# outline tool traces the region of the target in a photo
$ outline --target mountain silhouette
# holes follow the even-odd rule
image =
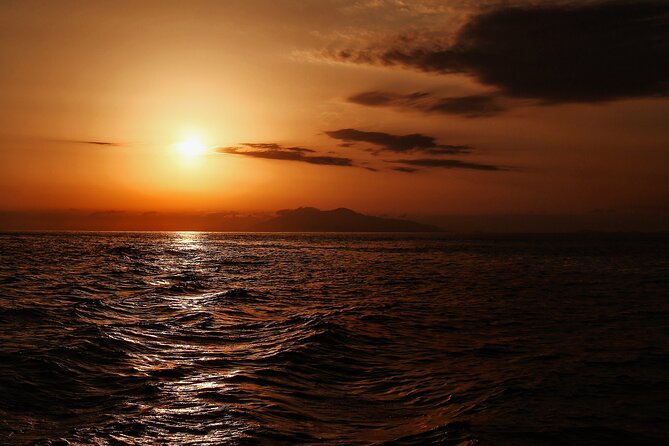
[[[345,208],[324,211],[311,207],[302,207],[292,210],[282,210],[277,212],[277,217],[256,225],[255,229],[259,231],[276,232],[434,232],[441,231],[439,227],[422,224],[407,220],[384,218],[361,214]]]

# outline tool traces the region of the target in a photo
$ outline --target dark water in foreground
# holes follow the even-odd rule
[[[298,235],[178,233],[0,234],[0,444],[97,444],[339,444],[430,445],[669,445],[669,241],[668,237],[530,236],[461,238],[435,235]]]

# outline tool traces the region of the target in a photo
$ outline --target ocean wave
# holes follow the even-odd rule
[[[24,445],[259,444],[439,445],[620,444],[660,445],[669,439],[666,397],[669,389],[666,281],[657,277],[669,267],[657,240],[624,241],[617,251],[612,241],[590,247],[582,238],[472,238],[371,235],[93,234],[0,235],[3,258],[0,276],[0,444]]]

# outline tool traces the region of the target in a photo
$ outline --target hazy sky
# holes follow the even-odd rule
[[[158,211],[270,210],[307,205],[325,208],[344,206],[366,212],[483,213],[586,213],[598,210],[662,209],[669,201],[669,2],[555,1],[426,1],[414,0],[72,1],[0,1],[0,210],[67,209]]]

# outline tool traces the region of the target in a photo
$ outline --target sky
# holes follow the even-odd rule
[[[324,209],[346,207],[372,214],[477,215],[569,215],[642,213],[663,219],[669,207],[669,1],[280,0],[176,1],[59,1],[5,0],[0,3],[0,212],[21,212],[72,210],[182,213],[234,211],[263,212],[308,205]]]

